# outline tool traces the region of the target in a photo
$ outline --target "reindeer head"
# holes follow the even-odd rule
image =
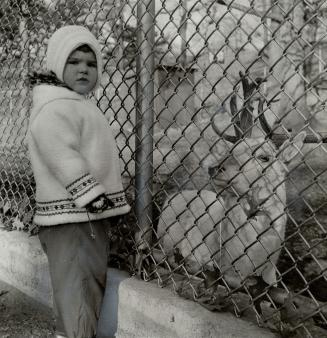
[[[263,132],[263,136],[255,137],[251,135],[254,121],[253,112],[252,98],[256,93],[262,80],[256,78],[256,83],[252,84],[247,81],[245,77],[241,74],[244,98],[244,103],[242,109],[237,110],[236,99],[236,94],[232,96],[230,101],[231,111],[234,119],[233,124],[235,131],[235,135],[229,135],[220,130],[216,116],[212,120],[212,128],[223,138],[213,149],[212,153],[205,159],[205,166],[207,166],[209,174],[212,178],[214,185],[220,188],[231,188],[237,195],[241,196],[245,195],[259,203],[277,193],[282,200],[285,201],[285,190],[284,181],[287,168],[285,164],[292,160],[301,149],[307,132],[301,132],[290,139],[283,142],[279,149],[267,136],[272,136],[273,132],[264,116],[263,105],[263,101],[259,99],[258,110],[258,118],[261,124]]]
[[[286,169],[285,163],[289,162],[301,149],[306,133],[301,131],[292,141],[285,141],[281,148],[277,149],[273,143],[263,138],[246,138],[235,145],[229,143],[225,143],[225,151],[228,155],[220,159],[216,156],[214,152],[207,157],[206,162],[208,166],[208,171],[215,185],[220,188],[231,188],[240,196],[248,194],[259,203],[266,199],[274,193],[278,193],[281,199],[285,199],[285,189],[284,184]],[[223,151],[220,146],[219,152]]]

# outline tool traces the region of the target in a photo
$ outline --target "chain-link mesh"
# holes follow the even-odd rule
[[[1,91],[0,144],[1,158],[1,227],[8,229],[27,229],[33,233],[34,185],[27,155],[25,140],[31,101],[30,89],[26,82],[27,73],[43,68],[47,40],[56,29],[66,24],[79,24],[88,26],[101,42],[105,64],[102,85],[94,97],[114,129],[120,153],[123,179],[130,203],[135,207],[124,223],[112,233],[112,265],[140,273],[145,280],[157,280],[161,286],[173,288],[178,294],[196,301],[211,310],[232,311],[286,336],[296,334],[300,337],[327,337],[327,274],[327,228],[326,148],[324,144],[327,128],[325,101],[327,96],[326,68],[327,46],[327,0],[244,1],[180,0],[156,1],[124,0],[3,0],[0,5]],[[147,176],[142,165],[152,168],[153,175]],[[143,204],[143,195],[150,196],[150,205]],[[145,148],[152,150],[143,157]]]

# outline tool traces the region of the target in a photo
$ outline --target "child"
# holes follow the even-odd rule
[[[102,59],[99,43],[89,30],[81,26],[66,26],[56,31],[49,40],[47,52],[47,63],[48,75],[34,76],[33,107],[30,118],[28,143],[31,162],[36,184],[36,211],[33,222],[40,227],[39,238],[43,248],[48,257],[53,293],[57,337],[82,338],[95,337],[98,318],[105,287],[107,264],[107,227],[116,223],[118,215],[126,214],[130,209],[123,190],[116,144],[107,120],[101,111],[86,96],[100,85],[102,70]]]

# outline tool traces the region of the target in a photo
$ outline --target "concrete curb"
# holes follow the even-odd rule
[[[130,278],[123,281],[119,289],[119,300],[118,325],[117,338],[136,338],[140,337],[147,338],[237,338],[272,338],[277,336],[269,331],[265,330],[250,322],[237,318],[229,313],[214,313],[207,310],[198,304],[181,298],[168,289],[159,288],[156,284],[143,282],[134,278]]]
[[[116,338],[214,338],[245,338],[249,337],[272,338],[277,336],[266,330],[260,328],[254,324],[238,318],[228,313],[212,313],[194,302],[182,299],[169,290],[159,288],[156,284],[143,282],[135,278],[128,278],[127,274],[119,270],[109,269],[107,289],[99,323],[99,332],[101,336],[113,336],[117,329]],[[52,291],[46,257],[43,252],[37,237],[30,237],[24,232],[6,232],[0,230],[0,279],[28,295],[41,303],[50,307],[52,306]]]

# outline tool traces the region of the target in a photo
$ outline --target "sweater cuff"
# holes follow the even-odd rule
[[[94,177],[89,174],[85,174],[68,185],[66,187],[67,191],[71,194],[75,203],[77,207],[83,207],[100,195],[106,192],[105,191],[104,187],[99,184]]]

